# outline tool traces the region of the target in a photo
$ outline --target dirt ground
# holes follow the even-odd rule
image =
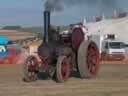
[[[104,64],[102,65],[101,66],[100,71],[96,79],[81,79],[78,77],[71,77],[71,79],[70,80],[66,82],[61,84],[56,82],[52,80],[38,80],[35,82],[30,83],[26,83],[22,82],[21,78],[22,76],[22,65],[0,65],[0,96],[128,96],[128,64]]]

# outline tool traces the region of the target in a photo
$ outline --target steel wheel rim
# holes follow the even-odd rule
[[[68,58],[66,57],[65,57],[62,62],[61,65],[62,65],[61,70],[62,77],[64,81],[68,80],[69,79],[70,71],[70,63]]]
[[[86,59],[87,58],[86,60],[88,69],[91,76],[94,77],[95,77],[98,71],[99,67],[99,52],[97,46],[93,43],[91,43],[88,47],[87,55]]]

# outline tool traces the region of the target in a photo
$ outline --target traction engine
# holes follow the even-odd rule
[[[99,62],[100,60],[99,55],[99,51],[97,46],[94,42],[89,40],[85,40],[85,35],[82,27],[79,25],[75,27],[74,27],[66,33],[60,33],[56,30],[52,29],[50,25],[50,13],[49,11],[45,11],[44,14],[44,35],[43,42],[38,48],[37,52],[37,56],[31,55],[27,56],[27,59],[26,57],[23,69],[24,68],[23,72],[24,74],[23,80],[29,82],[34,81],[38,79],[38,73],[41,71],[48,73],[50,77],[57,81],[61,83],[66,81],[70,78],[71,72],[72,71],[76,71],[80,73],[80,77],[83,78],[92,78],[96,77],[97,74],[99,69]]]

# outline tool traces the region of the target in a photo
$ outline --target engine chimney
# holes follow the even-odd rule
[[[44,36],[43,41],[44,43],[48,43],[49,39],[49,35],[50,27],[50,11],[44,11]]]

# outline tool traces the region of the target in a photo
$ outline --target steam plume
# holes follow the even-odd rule
[[[80,8],[80,10],[79,14],[83,15],[83,14],[87,16],[87,17],[96,15],[100,15],[104,13],[105,16],[111,16],[115,10],[118,12],[120,12],[125,11],[123,10],[127,8],[125,8],[124,8],[123,4],[124,4],[123,2],[125,1],[126,3],[127,0],[46,0],[45,5],[45,10],[52,11],[50,12],[57,11],[63,11],[64,7],[67,11],[68,8],[70,11],[70,7],[74,8],[74,6],[76,10],[77,6],[79,10]],[[126,7],[126,4],[125,6]]]

